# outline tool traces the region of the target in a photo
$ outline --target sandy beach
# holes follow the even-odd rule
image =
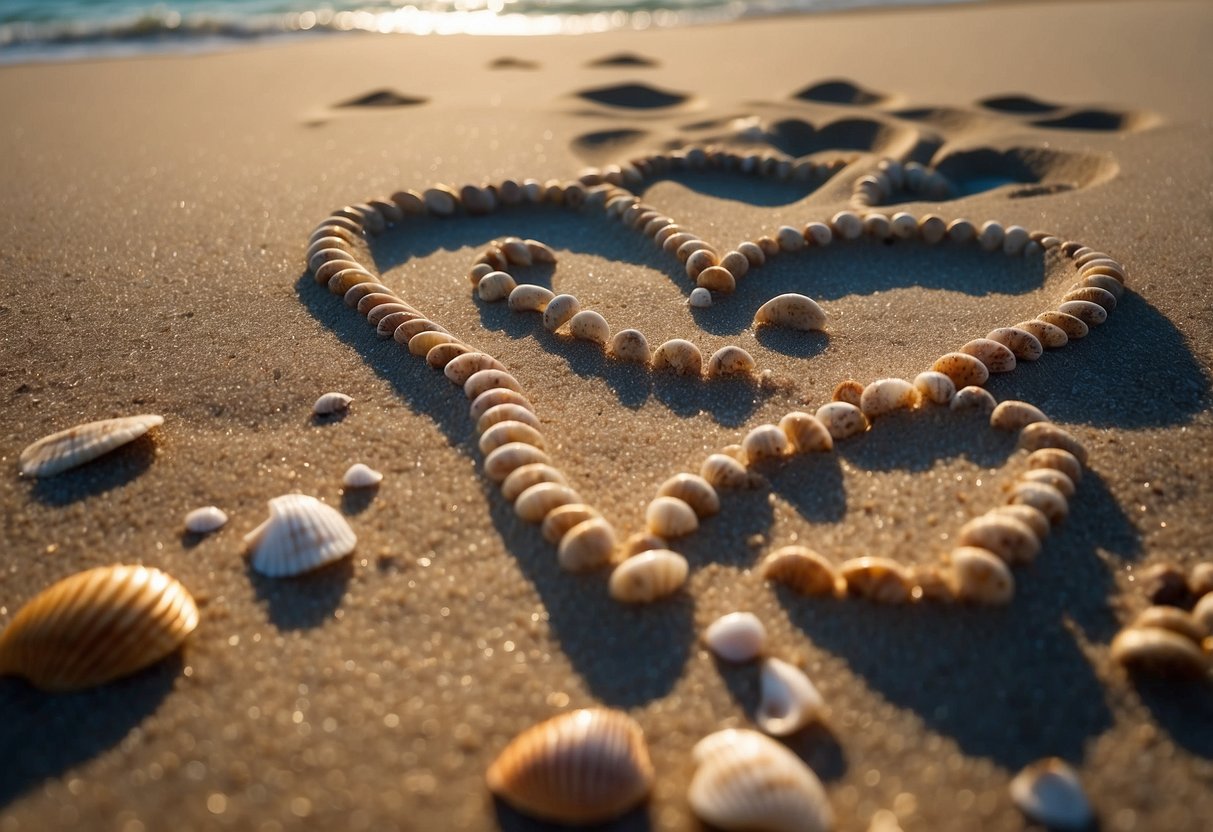
[[[1104,832],[1198,832],[1213,818],[1213,706],[1209,683],[1133,681],[1110,659],[1110,639],[1147,601],[1135,576],[1156,563],[1188,568],[1213,558],[1211,206],[1213,187],[1213,8],[1203,2],[1018,3],[792,17],[680,29],[537,38],[338,36],[191,55],[3,67],[0,211],[0,629],[37,591],[74,572],[111,563],[142,563],[169,571],[199,598],[202,622],[179,655],[135,676],[79,694],[45,695],[14,678],[0,682],[0,830],[466,830],[543,828],[490,798],[483,773],[513,735],[557,713],[598,704],[626,710],[642,725],[658,774],[650,800],[611,829],[696,829],[686,798],[694,742],[719,728],[752,726],[759,670],[716,661],[699,640],[706,625],[731,610],[752,610],[769,630],[768,652],[804,668],[829,704],[827,719],[789,741],[824,782],[842,832],[863,832],[879,810],[893,811],[905,832],[1033,829],[1008,798],[1008,781],[1028,762],[1056,755],[1075,765]],[[952,199],[880,207],[1040,229],[1109,252],[1128,268],[1127,290],[1105,325],[988,383],[995,398],[1030,401],[1085,443],[1090,467],[1035,563],[1015,570],[1016,596],[1009,606],[903,605],[798,597],[763,580],[755,566],[775,548],[799,542],[835,561],[873,554],[916,565],[936,561],[964,522],[998,504],[1023,461],[1013,438],[949,410],[888,416],[831,455],[764,469],[765,487],[722,495],[723,510],[675,546],[692,567],[685,590],[653,606],[624,606],[607,596],[607,570],[572,576],[487,477],[463,393],[316,283],[304,262],[309,233],[333,209],[411,187],[574,177],[584,168],[705,143],[839,163],[838,173],[803,183],[684,172],[646,184],[642,197],[725,252],[743,240],[833,216],[881,158],[913,159],[946,173],[962,190]],[[1076,278],[1057,258],[1011,258],[957,246],[850,244],[774,259],[707,310],[687,306],[692,285],[678,262],[620,222],[554,208],[414,222],[373,239],[368,255],[384,281],[457,336],[499,358],[528,391],[554,463],[624,537],[643,527],[645,507],[664,480],[795,408],[816,409],[843,379],[913,378],[962,343],[1046,310]],[[488,242],[509,235],[542,240],[559,254],[556,267],[519,272],[657,343],[689,337],[707,356],[727,344],[744,347],[765,376],[695,381],[623,364],[470,292],[467,270]],[[343,511],[359,538],[352,560],[297,580],[267,580],[248,569],[240,538],[264,519],[269,498],[308,493]],[[18,475],[18,454],[37,438],[80,422],[140,413],[166,417],[150,437],[72,473],[41,481]],[[782,291],[809,294],[830,314],[827,333],[754,330],[754,310]],[[185,512],[214,503],[232,520],[205,538],[182,532]],[[368,494],[342,489],[341,474],[356,461],[383,471],[383,485]],[[313,420],[312,403],[327,390],[355,398],[344,419]]]

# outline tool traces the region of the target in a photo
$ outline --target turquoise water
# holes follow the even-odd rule
[[[428,0],[325,0],[172,0],[152,5],[119,0],[0,0],[0,63],[161,50],[204,48],[251,39],[349,32],[436,34],[535,35],[676,26],[777,14],[902,5],[931,5],[964,0],[763,0],[757,3],[734,0]]]

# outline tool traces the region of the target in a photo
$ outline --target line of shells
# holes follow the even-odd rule
[[[1150,576],[1155,584],[1151,605],[1141,610],[1112,638],[1111,651],[1112,659],[1131,673],[1152,676],[1208,680],[1213,669],[1213,563],[1199,563],[1188,576],[1169,566],[1157,567]]]

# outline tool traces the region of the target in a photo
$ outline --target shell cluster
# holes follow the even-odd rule
[[[1206,562],[1197,565],[1188,576],[1173,567],[1162,565],[1145,571],[1143,582],[1153,603],[1141,611],[1116,635],[1111,644],[1112,659],[1132,672],[1170,677],[1207,679],[1213,667],[1213,563]]]

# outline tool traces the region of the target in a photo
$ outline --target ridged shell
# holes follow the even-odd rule
[[[777,296],[764,303],[757,311],[754,317],[755,326],[766,324],[807,331],[823,329],[827,319],[827,313],[813,300],[800,294],[790,293]]]
[[[901,564],[886,558],[876,557],[861,557],[844,562],[839,568],[839,573],[846,583],[846,590],[850,594],[881,603],[894,604],[903,603],[909,600],[913,584],[907,571]]]
[[[355,463],[348,468],[343,476],[342,483],[347,488],[369,488],[379,485],[383,479],[383,474],[362,463]]]
[[[591,506],[581,503],[571,503],[558,506],[547,513],[542,520],[541,533],[545,540],[555,545],[559,543],[572,528],[587,520],[593,519],[601,516],[599,512]]]
[[[742,464],[733,457],[722,454],[712,454],[705,461],[701,467],[700,474],[707,482],[717,488],[735,489],[746,488],[752,484],[752,476]]]
[[[609,589],[612,599],[626,603],[650,603],[674,593],[686,582],[688,571],[687,560],[677,553],[669,550],[650,550],[631,557],[618,564],[612,572],[609,582]]]
[[[545,442],[541,433],[531,425],[522,421],[512,421],[506,420],[493,425],[485,430],[481,435],[478,443],[481,453],[487,455],[499,447],[512,442],[521,442],[540,449],[545,449]]]
[[[803,412],[795,411],[787,414],[780,420],[779,427],[784,432],[796,453],[827,452],[833,450],[833,438],[826,428],[816,416]]]
[[[23,475],[38,477],[49,477],[86,463],[142,436],[152,428],[163,424],[163,416],[151,414],[141,415],[89,422],[49,435],[26,447],[20,454],[20,470]]]
[[[526,490],[534,485],[545,482],[555,483],[561,485],[568,485],[567,479],[560,471],[545,463],[530,463],[515,469],[503,480],[501,487],[502,493],[506,500],[513,502]]]
[[[536,463],[551,464],[551,458],[541,450],[531,445],[520,442],[510,442],[495,449],[487,455],[484,461],[484,474],[495,482],[502,482],[515,470],[525,465]]]
[[[783,584],[801,594],[820,596],[834,594],[838,583],[838,575],[832,564],[820,554],[803,546],[785,546],[773,552],[763,561],[761,572],[764,578]]]
[[[652,786],[654,772],[640,726],[623,712],[601,709],[586,709],[563,714],[527,729],[510,742],[488,769],[486,777],[489,790],[520,811],[540,819],[570,824],[603,823],[624,813],[643,800]]]
[[[671,496],[657,496],[646,509],[646,525],[649,531],[664,538],[674,538],[690,534],[698,529],[698,518],[692,507],[682,500]]]
[[[227,523],[228,515],[216,506],[205,506],[191,511],[185,516],[184,524],[186,531],[193,534],[207,534],[217,530]]]
[[[784,458],[791,455],[794,451],[792,444],[782,429],[776,425],[766,424],[757,426],[748,432],[742,441],[742,445],[747,463],[751,465],[767,460]]]
[[[18,611],[0,635],[0,675],[21,675],[37,688],[48,691],[73,691],[95,686],[136,672],[175,651],[198,624],[199,616],[195,601],[183,585],[164,572],[148,567],[120,565],[93,569],[63,579],[37,595]]]
[[[287,494],[268,501],[270,517],[243,538],[251,554],[250,563],[254,571],[269,577],[293,576],[317,569],[349,555],[356,546],[356,536],[342,515],[333,508],[310,496],[298,494]]]
[[[820,780],[799,758],[782,745],[755,731],[730,729],[710,735],[696,744],[693,755],[698,767],[688,790],[688,801],[695,815],[712,826],[730,832],[831,832],[834,828],[834,815]]]
[[[950,553],[951,572],[953,579],[953,587],[958,598],[976,603],[999,605],[1009,603],[1014,595],[1014,579],[1005,562],[991,552],[974,546],[961,546]]]
[[[593,517],[575,525],[563,535],[558,546],[558,562],[562,569],[571,572],[579,572],[598,567],[609,561],[617,544],[617,538],[613,526],[602,517]]]
[[[667,496],[677,498],[690,506],[700,519],[718,513],[720,509],[720,500],[715,490],[703,477],[687,473],[680,473],[666,480],[658,489],[658,496]]]
[[[763,662],[761,673],[761,698],[753,719],[762,731],[773,736],[789,736],[818,718],[824,707],[824,699],[808,677],[799,668],[771,656]]]
[[[1034,821],[1051,829],[1062,830],[1085,830],[1091,823],[1094,817],[1090,805],[1075,771],[1061,759],[1049,758],[1030,764],[1014,777],[1009,786],[1010,797],[1017,808]]]
[[[848,403],[860,408],[865,387],[862,383],[854,379],[846,379],[834,387],[831,396],[831,401],[839,401]]]
[[[751,612],[733,612],[720,617],[707,627],[704,633],[704,641],[714,654],[725,661],[736,663],[748,662],[760,655],[765,645],[766,637],[766,630],[760,619]]]

